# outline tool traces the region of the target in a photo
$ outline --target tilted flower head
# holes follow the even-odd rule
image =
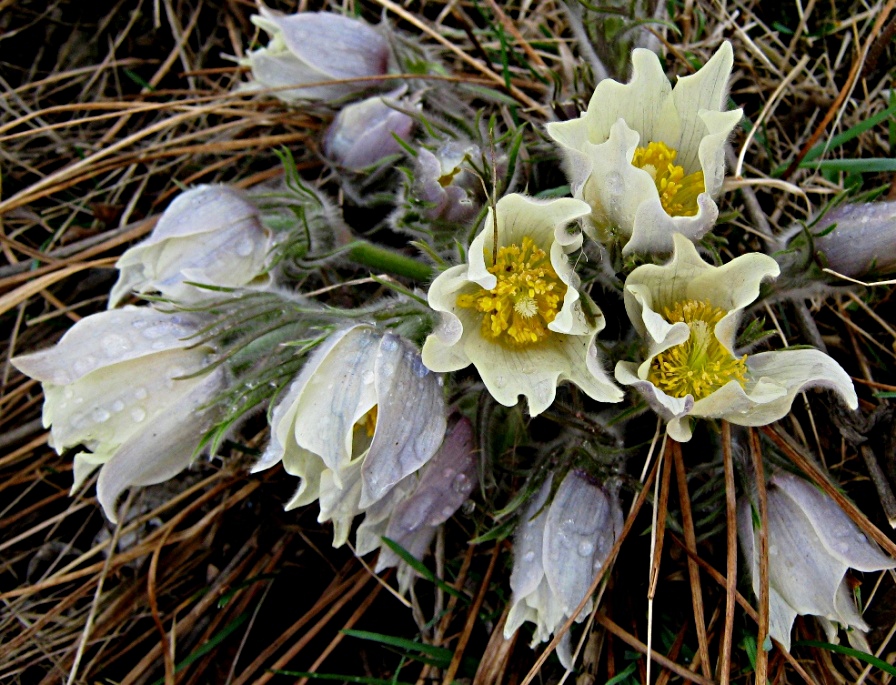
[[[211,350],[204,346],[189,347],[189,338],[199,327],[195,318],[162,313],[148,307],[128,307],[87,316],[75,324],[53,348],[13,358],[12,363],[22,372],[42,382],[44,391],[43,424],[51,427],[50,445],[61,454],[65,449],[82,444],[87,450],[75,454],[73,492],[95,468],[102,465],[97,486],[98,499],[110,521],[116,522],[115,502],[127,487],[161,483],[190,465],[204,431],[210,427],[215,412],[204,407],[225,384],[224,371],[218,370],[191,377],[207,365]]]
[[[201,185],[180,194],[163,213],[149,238],[126,251],[115,265],[121,273],[110,294],[109,307],[115,307],[132,292],[143,293],[156,293],[184,304],[194,304],[210,298],[220,297],[220,293],[191,285],[187,282],[223,287],[265,286],[271,279],[265,272],[265,261],[271,245],[271,232],[262,225],[257,208],[236,190],[225,185]]]
[[[528,506],[516,535],[513,568],[511,576],[512,604],[504,630],[505,639],[509,639],[526,620],[536,624],[532,645],[548,640],[569,618],[585,596],[604,563],[623,526],[623,516],[616,492],[592,483],[586,475],[572,471],[563,480],[549,505],[545,508],[551,489],[552,478],[548,479]],[[558,645],[558,656],[565,667],[572,669],[569,632]],[[589,615],[593,607],[590,599],[576,620],[580,622]]]
[[[359,172],[378,163],[388,156],[402,153],[403,149],[395,138],[406,139],[412,134],[415,123],[415,119],[396,108],[409,106],[407,102],[381,96],[375,96],[343,107],[329,128],[323,142],[323,150],[329,158],[341,166]]]
[[[389,547],[380,548],[382,537],[388,537],[419,560],[424,557],[439,527],[452,516],[469,497],[477,474],[477,461],[474,449],[472,426],[468,419],[461,419],[448,430],[441,446],[432,459],[417,472],[407,476],[384,497],[369,508],[357,532],[356,552],[360,557],[380,547],[375,571],[379,572],[390,567],[398,566],[398,579],[401,592],[406,591],[414,577],[413,568],[401,562],[400,557]]]
[[[364,78],[386,74],[391,53],[387,40],[372,27],[363,21],[328,12],[306,12],[284,15],[261,6],[259,15],[253,15],[250,20],[270,35],[268,46],[251,52],[241,63],[251,69],[253,80],[245,89],[285,88],[271,94],[287,102],[307,100],[332,100],[352,95],[373,87],[377,84]]]
[[[692,432],[689,417],[721,418],[742,426],[765,425],[786,416],[797,393],[807,387],[822,386],[836,390],[852,410],[859,406],[850,376],[830,357],[815,349],[781,350],[737,357],[733,348],[742,310],[758,297],[760,284],[765,278],[778,276],[779,267],[771,257],[757,253],[745,254],[718,268],[703,261],[692,243],[676,233],[674,257],[665,265],[641,265],[627,277],[624,292],[625,306],[632,323],[646,343],[646,358],[642,363],[618,362],[614,373],[618,382],[636,387],[660,415],[668,420],[668,434],[682,443],[690,439]]]
[[[369,325],[359,325],[332,333],[315,351],[272,414],[270,445],[254,470],[262,470],[282,461],[286,471],[303,479],[287,510],[320,500],[319,521],[334,521],[334,547],[345,543],[354,517],[387,495],[395,485],[429,461],[440,445],[446,428],[446,413],[440,380],[423,366],[415,346],[391,333],[382,334]]]
[[[585,200],[592,208],[590,226],[603,243],[616,238],[625,244],[622,253],[667,252],[672,249],[672,234],[677,232],[693,240],[702,237],[714,224],[719,214],[714,200],[721,192],[725,168],[724,143],[742,116],[742,110],[724,111],[734,55],[730,43],[724,42],[713,56],[696,74],[680,78],[672,89],[655,53],[639,48],[632,53],[633,77],[627,85],[606,78],[597,85],[588,107],[578,120],[548,124],[548,134],[563,147],[574,196]]]
[[[781,472],[769,479],[767,494],[768,527],[769,619],[769,635],[789,651],[791,628],[797,615],[816,615],[822,620],[829,642],[836,642],[836,628],[832,622],[862,631],[870,630],[859,613],[845,576],[849,568],[867,572],[895,568],[896,562],[868,540],[858,527],[835,502],[810,483],[793,474]],[[738,502],[738,523],[740,538],[750,570],[754,592],[759,596],[759,547],[754,538],[754,524],[749,500],[745,497]],[[862,644],[864,638],[851,634],[851,641]]]
[[[470,246],[467,264],[455,266],[437,276],[428,293],[429,306],[441,313],[441,324],[423,345],[423,361],[431,370],[448,372],[474,364],[493,398],[507,406],[515,405],[520,394],[527,398],[531,415],[540,414],[553,402],[558,382],[569,379],[593,399],[606,402],[620,402],[623,393],[608,379],[598,360],[594,338],[605,325],[602,313],[587,296],[578,292],[579,281],[566,254],[581,246],[581,233],[567,233],[566,225],[590,211],[584,202],[568,198],[544,202],[514,194],[503,197],[488,214],[483,229]]]

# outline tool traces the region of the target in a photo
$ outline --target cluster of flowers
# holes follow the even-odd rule
[[[761,284],[779,275],[778,262],[762,253],[743,254],[720,266],[704,261],[694,243],[714,228],[725,171],[724,146],[742,111],[724,109],[734,52],[727,41],[698,72],[671,85],[654,53],[635,49],[631,82],[601,81],[580,119],[547,125],[547,132],[563,152],[573,197],[544,200],[510,192],[479,213],[465,161],[479,153],[473,144],[454,142],[437,151],[417,149],[415,194],[426,220],[463,225],[478,215],[482,229],[466,249],[466,260],[438,273],[426,297],[439,322],[422,346],[372,323],[342,325],[322,334],[295,379],[282,386],[270,412],[270,441],[255,471],[279,464],[302,480],[287,509],[318,502],[321,522],[332,521],[335,546],[345,544],[357,516],[356,549],[359,556],[380,548],[378,570],[401,562],[383,536],[422,559],[437,529],[468,499],[481,467],[470,422],[446,404],[442,376],[473,365],[491,397],[510,408],[523,396],[533,417],[553,405],[560,382],[569,381],[598,403],[618,403],[631,385],[666,422],[669,438],[687,442],[696,418],[722,419],[741,426],[762,426],[786,416],[797,393],[815,385],[833,389],[852,410],[859,404],[849,376],[832,358],[813,348],[738,354],[734,343],[745,309],[759,298]],[[200,186],[181,194],[164,213],[149,239],[123,254],[108,311],[83,318],[50,350],[17,357],[12,363],[44,384],[44,424],[52,426],[51,444],[58,452],[75,446],[75,489],[99,466],[98,499],[109,519],[116,521],[116,502],[124,489],[168,480],[196,458],[200,436],[220,417],[215,397],[238,380],[226,364],[213,363],[221,352],[201,335],[213,315],[202,306],[221,297],[262,290],[277,293],[268,258],[276,241],[253,200],[226,186]],[[252,20],[271,36],[269,45],[248,55],[255,90],[271,90],[287,102],[345,101],[324,139],[324,152],[340,166],[357,172],[400,152],[415,124],[414,107],[401,93],[353,101],[390,68],[393,53],[381,32],[363,22],[327,13],[278,14],[265,10]],[[546,640],[571,617],[601,570],[623,524],[617,484],[576,467],[538,483],[518,525],[511,585],[514,602],[504,630],[509,638],[526,620],[536,624],[534,642]],[[816,614],[844,625],[867,630],[846,588],[846,569],[875,570],[896,565],[872,545],[834,503],[798,477],[780,472],[769,481],[771,635],[786,648],[795,615]],[[641,264],[625,276],[622,291],[631,326],[643,340],[641,358],[618,361],[611,379],[595,341],[606,324],[600,308],[582,288],[575,260],[587,236],[602,253],[665,262]],[[758,580],[749,501],[744,497],[741,513],[742,541]],[[133,293],[153,294],[180,309],[172,314],[159,304],[115,308]],[[572,667],[568,634],[559,645],[561,662]],[[413,572],[403,565],[398,580],[406,589]]]

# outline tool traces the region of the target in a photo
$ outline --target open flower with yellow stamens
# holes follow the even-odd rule
[[[668,434],[682,443],[690,439],[692,430],[689,417],[721,418],[742,426],[765,425],[786,416],[797,393],[807,387],[822,386],[836,390],[852,410],[858,403],[851,379],[835,360],[815,349],[785,350],[738,356],[733,348],[742,310],[757,298],[762,280],[779,275],[779,268],[771,257],[757,253],[745,254],[718,268],[702,261],[694,245],[683,236],[674,234],[674,255],[667,265],[644,265],[635,269],[626,280],[624,294],[626,309],[632,322],[647,344],[646,357],[642,363],[618,362],[615,373],[618,382],[636,387],[668,422]]]
[[[424,365],[435,371],[456,371],[473,363],[492,396],[503,405],[514,406],[520,394],[526,396],[532,416],[541,413],[553,402],[558,382],[568,379],[597,401],[619,402],[623,395],[602,370],[593,339],[605,325],[599,308],[577,289],[580,283],[566,255],[581,246],[581,232],[567,232],[566,225],[591,211],[584,202],[569,198],[541,201],[515,194],[503,197],[487,215],[484,228],[471,244],[467,264],[452,267],[438,276],[428,292],[429,305],[442,314],[441,324],[426,341],[422,353]]]
[[[563,147],[574,196],[585,200],[593,209],[585,231],[594,230],[594,237],[604,243],[617,240],[624,244],[623,253],[672,251],[672,233],[679,233],[695,241],[711,229],[719,214],[714,200],[721,191],[725,168],[724,143],[742,115],[742,110],[724,111],[733,57],[731,45],[726,41],[697,73],[680,79],[673,89],[654,52],[637,48],[632,55],[633,75],[628,85],[607,79],[598,84],[587,109],[578,120],[548,124],[547,133]]]

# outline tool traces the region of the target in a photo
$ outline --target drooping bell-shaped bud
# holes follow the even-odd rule
[[[251,52],[241,63],[251,69],[253,81],[243,88],[250,90],[277,89],[272,94],[285,102],[324,100],[332,100],[360,93],[378,85],[368,78],[387,73],[390,57],[388,41],[375,29],[363,21],[328,12],[302,12],[286,16],[261,6],[260,15],[252,16],[251,21],[270,35],[268,46]]]
[[[815,250],[823,255],[828,267],[841,274],[854,278],[859,278],[869,273],[887,274],[896,271],[896,201],[878,202],[841,205],[828,212],[810,231],[819,236],[812,239]],[[796,246],[807,241],[803,231],[795,235],[789,246]]]
[[[846,578],[848,568],[869,572],[896,567],[896,562],[871,543],[841,508],[812,484],[793,474],[782,472],[769,479],[767,494],[768,527],[769,635],[789,651],[791,629],[796,615],[816,615],[822,622],[829,642],[837,642],[836,622],[845,628],[866,631],[870,628],[861,617]],[[752,579],[754,592],[759,595],[759,548],[754,539],[754,525],[749,499],[741,498],[738,507],[739,534]],[[853,632],[849,638],[860,645],[864,637]]]
[[[402,148],[395,137],[405,140],[409,138],[415,125],[414,119],[399,109],[409,107],[408,103],[384,96],[375,96],[347,106],[342,109],[327,131],[323,144],[324,153],[338,165],[350,170],[360,172],[379,163],[387,157],[402,153]]]
[[[512,605],[503,632],[507,640],[526,620],[537,624],[532,645],[548,640],[569,618],[586,595],[596,576],[602,571],[604,563],[623,526],[622,512],[616,492],[610,488],[596,484],[585,474],[575,471],[567,475],[557,490],[552,501],[545,508],[551,489],[552,478],[548,479],[530,503],[521,521],[515,541],[513,570],[511,575]],[[569,633],[558,644],[557,652],[563,666],[572,669]],[[590,599],[576,619],[579,623],[589,615],[593,607]]]
[[[91,472],[102,465],[97,486],[97,497],[108,519],[116,521],[115,502],[127,487],[157,484],[170,478],[191,464],[203,433],[211,426],[215,413],[205,405],[224,387],[226,376],[221,368],[204,375],[197,373],[208,364],[211,349],[203,345],[192,346],[188,338],[198,330],[201,321],[189,316],[161,313],[149,307],[128,307],[90,315],[77,322],[53,348],[12,358],[13,366],[44,384],[43,423],[51,428],[50,445],[61,454],[67,448],[83,445],[86,449],[74,455],[74,492]]]
[[[220,292],[195,286],[190,283],[229,288],[244,287],[263,287],[269,283],[270,277],[265,271],[265,261],[271,246],[271,232],[261,224],[258,209],[237,190],[224,185],[201,185],[180,194],[163,213],[149,238],[126,251],[116,264],[121,274],[110,294],[109,307],[115,307],[130,293],[156,293],[184,304],[193,304],[221,297]]]
[[[424,367],[414,345],[392,333],[382,334],[370,325],[358,325],[332,334],[309,358],[296,380],[273,411],[271,443],[254,470],[261,470],[282,461],[286,471],[303,479],[288,509],[320,500],[319,521],[334,521],[334,547],[345,543],[354,517],[368,509],[432,458],[442,441],[447,424],[441,380]]]

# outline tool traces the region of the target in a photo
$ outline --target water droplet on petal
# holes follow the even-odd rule
[[[594,544],[590,541],[581,541],[577,547],[577,552],[580,556],[584,557],[589,556],[593,553],[594,549]]]
[[[381,345],[381,349],[385,351],[393,351],[397,349],[398,345],[398,341],[396,337],[392,334],[387,334],[383,339]]]
[[[64,391],[63,395],[65,399],[72,399],[74,395],[74,391],[70,388],[66,388]]]
[[[467,494],[470,490],[472,486],[468,478],[465,474],[461,473],[456,476],[452,484],[452,487],[454,491],[460,494]]]
[[[146,417],[146,411],[139,407],[133,407],[130,412],[130,416],[132,420],[138,423],[143,421]]]
[[[119,412],[123,410],[125,406],[124,402],[119,399],[113,402],[111,406],[112,411]]]
[[[138,386],[134,391],[134,397],[139,400],[145,399],[148,395],[148,392],[146,388],[142,386]]]
[[[375,376],[372,370],[365,370],[362,375],[362,379],[364,384],[370,384],[374,382]]]
[[[531,550],[526,552],[523,556],[523,560],[527,562],[531,562],[534,560],[535,556],[535,552]]]
[[[241,240],[235,249],[236,254],[241,257],[247,257],[251,255],[254,247],[252,242],[248,237]]]
[[[91,412],[91,417],[95,422],[99,423],[103,423],[107,421],[111,416],[110,412],[103,408],[96,408]]]
[[[132,345],[130,340],[122,334],[110,333],[101,338],[101,347],[104,353],[108,357],[117,358],[126,352],[131,349]]]

